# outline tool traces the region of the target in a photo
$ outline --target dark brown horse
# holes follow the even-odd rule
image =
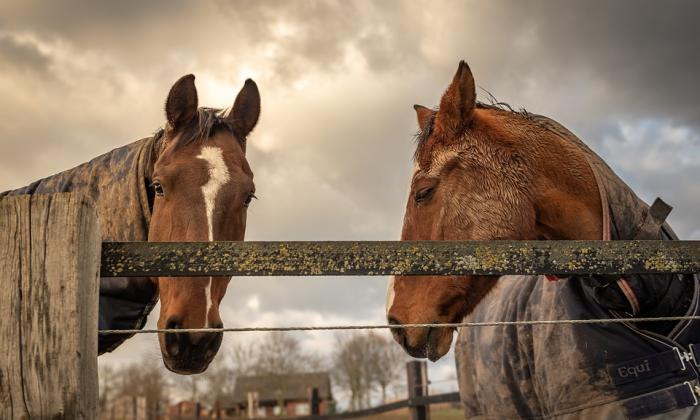
[[[477,103],[473,74],[465,62],[461,63],[437,110],[415,105],[420,129],[411,186],[404,218],[402,240],[497,240],[672,239],[676,236],[663,220],[670,209],[660,200],[651,208],[638,198],[603,161],[570,132],[550,118]],[[551,417],[585,413],[593,417],[634,417],[641,411],[652,414],[689,406],[695,398],[691,384],[698,382],[698,371],[678,361],[674,351],[688,359],[692,343],[700,342],[700,329],[688,321],[671,323],[630,324],[609,326],[493,327],[460,331],[456,352],[460,389],[467,416],[485,416],[490,418]],[[543,319],[600,318],[639,316],[694,315],[698,310],[698,280],[692,276],[663,276],[597,277],[568,278],[553,283],[536,276],[510,276],[396,277],[389,283],[387,317],[391,324],[426,323],[456,323],[464,319],[478,321],[522,321]],[[411,356],[438,360],[450,350],[454,330],[447,328],[394,329],[393,336]],[[639,358],[672,357],[679,368],[653,372],[654,378],[630,378],[629,367]]]
[[[244,239],[247,211],[255,192],[253,173],[246,159],[246,138],[256,124],[260,113],[260,97],[256,84],[251,80],[246,81],[228,114],[216,109],[199,108],[193,74],[178,80],[172,87],[165,103],[166,125],[154,135],[103,155],[75,168],[41,180],[23,188],[0,195],[35,194],[72,191],[83,191],[95,200],[100,219],[103,241],[239,241]],[[103,278],[100,287],[100,329],[123,329],[142,328],[148,314],[159,297],[161,304],[158,328],[189,328],[222,327],[218,308],[230,279],[226,277],[192,278]],[[181,373],[196,373],[205,370],[221,345],[222,333],[184,333],[180,334],[160,334],[159,339],[164,362],[169,369]],[[113,350],[129,336],[123,335],[100,335],[99,353]]]

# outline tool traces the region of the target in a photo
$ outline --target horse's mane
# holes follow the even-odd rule
[[[487,94],[488,102],[476,101],[476,109],[487,109],[511,113],[526,119],[530,121],[534,121],[534,114],[529,113],[524,107],[516,110],[509,104],[505,102],[499,101],[489,92],[482,88]],[[414,160],[417,159],[431,134],[434,124],[436,114],[439,110],[439,107],[435,107],[432,114],[428,120],[424,128],[418,130],[414,137],[416,144],[416,149],[414,155]]]
[[[245,137],[241,137],[236,131],[232,120],[227,118],[228,110],[215,108],[202,107],[197,110],[198,114],[198,118],[189,125],[178,138],[175,148],[187,145],[199,139],[208,139],[217,132],[221,130],[227,131],[235,135],[244,147],[245,141]],[[154,135],[156,141],[160,140],[165,133],[164,128],[159,128]]]

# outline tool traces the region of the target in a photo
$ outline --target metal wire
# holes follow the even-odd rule
[[[420,328],[450,328],[473,327],[508,326],[580,324],[594,324],[673,321],[692,320],[700,320],[700,315],[690,316],[648,317],[632,318],[600,319],[541,320],[523,321],[500,321],[478,322],[446,323],[409,324],[393,325],[345,325],[323,326],[300,326],[278,327],[243,327],[221,328],[194,328],[172,329],[135,329],[113,330],[98,330],[99,334],[106,335],[115,334],[184,333],[254,332],[299,331],[353,330],[399,329]]]

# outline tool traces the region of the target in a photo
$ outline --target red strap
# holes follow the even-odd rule
[[[560,278],[555,275],[545,275],[546,279],[551,282],[554,282],[560,280],[558,279]]]

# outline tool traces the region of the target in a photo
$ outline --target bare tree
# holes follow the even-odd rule
[[[379,334],[375,332],[368,332],[368,338],[375,343],[371,347],[373,351],[373,356],[370,363],[373,380],[380,389],[382,404],[386,403],[387,388],[394,384],[405,376],[404,366],[407,359],[406,355],[402,349],[388,337]]]
[[[156,414],[162,403],[166,401],[168,382],[164,374],[164,370],[159,361],[152,359],[145,358],[140,361],[111,371],[107,370],[105,375],[102,380],[101,387],[106,387],[106,392],[111,394],[110,399],[112,402],[119,398],[127,397],[131,398],[146,397],[146,408],[149,418],[156,418]]]
[[[254,374],[257,356],[256,346],[252,344],[245,345],[240,343],[236,343],[230,347],[230,351],[226,354],[226,358],[235,376],[249,376]]]
[[[190,375],[177,375],[174,380],[175,384],[179,390],[183,391],[186,399],[192,402],[198,402],[200,397],[200,392],[203,391],[205,380],[205,374],[194,374]]]
[[[272,332],[266,336],[259,342],[250,343],[254,350],[248,350],[253,356],[251,367],[252,373],[257,375],[268,374],[287,374],[308,371],[319,370],[322,366],[323,360],[316,356],[305,352],[301,346],[299,340],[292,336],[281,332]]]
[[[370,331],[370,332],[336,336],[336,347],[334,353],[334,371],[336,383],[350,394],[349,407],[354,410],[367,407],[371,404],[372,392],[376,386],[381,393],[382,403],[386,402],[387,389],[402,378],[402,370],[406,357],[399,347],[389,339],[377,333]]]
[[[99,412],[103,417],[111,407],[115,398],[116,385],[115,382],[117,373],[112,365],[99,366]]]
[[[338,385],[346,390],[350,393],[349,407],[353,410],[361,409],[369,405],[370,394],[372,385],[371,368],[372,351],[371,346],[371,342],[367,339],[367,335],[359,333],[354,333],[349,335],[340,335],[336,336],[336,346],[333,357],[334,361],[334,372],[336,381]]]
[[[162,407],[167,405],[167,399],[169,383],[165,375],[165,371],[160,361],[156,359],[152,359],[144,358],[138,365],[140,372],[140,383],[139,387],[141,396],[146,398],[146,409],[149,414],[147,418],[158,418],[156,413],[160,412]]]
[[[206,391],[202,396],[202,400],[213,408],[217,408],[225,398],[233,394],[236,375],[235,367],[230,364],[230,358],[228,349],[221,349],[219,353],[203,375],[204,387]]]

